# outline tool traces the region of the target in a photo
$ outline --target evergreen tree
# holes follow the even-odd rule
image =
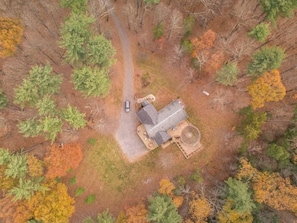
[[[18,125],[19,131],[23,136],[27,138],[28,137],[34,137],[38,135],[40,133],[39,122],[32,118],[33,119],[28,119],[23,121],[19,121]]]
[[[148,208],[148,220],[157,223],[181,223],[182,219],[180,215],[178,214],[176,206],[173,204],[172,200],[169,196],[165,195],[156,195],[154,196],[149,198],[149,202],[150,204]]]
[[[257,77],[262,74],[268,71],[270,71],[274,69],[278,69],[281,65],[282,62],[285,57],[285,55],[284,50],[283,50],[279,47],[264,47],[264,48],[257,51],[253,54],[252,59],[248,66],[248,74],[253,77]]]
[[[87,4],[88,0],[61,0],[60,4],[62,8],[63,7],[70,7],[72,11],[72,12],[77,13],[82,13],[86,11],[87,9]]]
[[[115,53],[115,50],[112,45],[110,41],[106,39],[103,35],[97,35],[89,40],[87,44],[87,51],[88,57],[87,61],[89,64],[98,65],[98,66],[107,68],[111,66],[113,62],[113,57]]]
[[[225,64],[221,69],[220,68],[217,72],[217,76],[216,80],[220,83],[226,86],[231,86],[236,83],[237,79],[237,75],[239,74],[239,70],[237,64],[238,63],[232,62]]]
[[[81,91],[85,97],[94,96],[105,96],[108,94],[110,86],[110,81],[106,69],[101,69],[93,68],[86,66],[85,65],[82,69],[78,69],[74,70],[74,73],[72,79],[75,89]]]
[[[248,33],[249,35],[250,36],[254,38],[260,42],[264,42],[266,39],[270,34],[269,24],[265,23],[261,23],[256,26]]]
[[[25,177],[28,171],[27,161],[27,157],[23,155],[17,154],[13,155],[10,155],[9,159],[5,172],[4,171],[5,176],[14,178],[20,178]]]
[[[56,116],[58,113],[58,109],[57,109],[55,101],[51,99],[52,98],[48,95],[46,95],[46,96],[39,100],[38,101],[36,105],[37,109],[40,116]]]
[[[111,215],[108,209],[103,212],[99,214],[98,214],[97,218],[97,222],[100,223],[113,223],[115,222],[115,218]]]
[[[67,108],[63,109],[62,112],[62,118],[71,125],[73,129],[78,129],[86,126],[86,121],[84,118],[85,114],[84,113],[80,113],[77,108],[73,107],[69,105],[68,104]]]
[[[57,117],[54,117],[46,116],[40,120],[39,121],[38,130],[39,132],[44,134],[46,138],[47,139],[51,140],[51,142],[52,144],[55,140],[58,133],[62,131],[62,127],[63,123],[61,119]]]
[[[65,22],[62,27],[61,32],[61,41],[58,43],[60,47],[66,50],[65,61],[73,64],[84,61],[86,58],[86,52],[85,45],[89,40],[92,33],[90,27],[90,25],[94,23],[95,20],[93,16],[90,16],[86,14],[81,14],[71,13],[69,17]]]

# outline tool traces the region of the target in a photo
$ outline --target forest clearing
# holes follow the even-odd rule
[[[198,223],[203,222],[236,223],[240,222],[291,223],[297,222],[297,85],[296,0],[110,0],[65,0],[43,1],[0,0],[0,222],[30,223],[81,223],[103,222],[114,223]],[[176,99],[182,99],[190,123],[199,129],[201,149],[186,159],[176,144],[171,144],[164,149],[160,146],[151,151],[147,150],[136,134],[136,128],[140,123],[135,114],[143,107],[135,100],[151,94],[155,97],[153,104],[157,112]],[[130,147],[132,152],[142,149],[135,159],[130,160],[122,145]],[[128,97],[131,102],[131,110],[125,113],[124,102]]]

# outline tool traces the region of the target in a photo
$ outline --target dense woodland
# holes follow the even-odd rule
[[[0,221],[19,223],[29,222],[56,223],[70,222],[165,223],[187,223],[218,222],[222,223],[255,222],[295,222],[297,217],[297,96],[296,57],[297,53],[296,32],[297,20],[295,14],[297,0],[182,0],[80,0],[40,1],[1,0],[0,9],[0,171]],[[87,192],[84,187],[77,187],[72,197],[67,188],[76,183],[75,176],[65,183],[64,177],[79,166],[85,153],[84,146],[96,144],[96,139],[90,138],[86,144],[80,141],[80,133],[86,128],[90,128],[89,122],[93,117],[86,113],[85,107],[96,98],[103,100],[111,94],[112,78],[112,67],[117,63],[115,56],[117,50],[112,43],[114,33],[110,28],[112,12],[118,14],[131,37],[137,42],[137,47],[144,53],[138,55],[140,61],[150,53],[156,57],[165,57],[168,64],[183,70],[180,75],[184,87],[195,85],[201,80],[210,79],[218,85],[246,93],[250,99],[248,104],[236,110],[239,121],[234,130],[241,140],[232,164],[229,168],[229,177],[223,181],[207,182],[199,171],[160,180],[158,190],[136,204],[128,206],[118,213],[111,213],[108,206],[100,213],[90,216],[86,213],[81,221],[70,220],[75,211],[75,202],[80,195]],[[216,105],[224,106],[228,103],[222,92],[215,100]],[[84,204],[92,204],[97,199],[94,194],[88,194]],[[147,72],[141,78],[143,87],[149,87]]]

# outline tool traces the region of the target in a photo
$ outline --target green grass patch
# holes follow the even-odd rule
[[[89,164],[88,168],[92,168],[94,170],[98,173],[98,180],[102,181],[106,185],[104,188],[104,193],[112,195],[116,193],[120,193],[128,189],[132,190],[136,189],[137,185],[138,184],[134,182],[139,182],[142,178],[150,173],[154,173],[155,163],[155,156],[157,155],[157,151],[152,151],[149,156],[145,157],[145,159],[140,162],[133,163],[129,163],[123,158],[122,153],[117,143],[112,135],[102,137],[98,138],[96,144],[89,147],[86,153],[85,157],[85,161]]]
[[[81,195],[85,192],[85,189],[82,187],[80,187],[76,189],[75,192],[75,197],[77,197]]]
[[[85,200],[86,205],[87,204],[91,204],[95,202],[96,198],[97,197],[93,194],[89,195],[88,195]]]
[[[69,185],[73,185],[76,184],[76,176],[72,177],[69,181]]]

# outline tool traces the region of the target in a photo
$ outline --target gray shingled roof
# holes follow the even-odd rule
[[[142,108],[137,114],[137,116],[144,126],[149,136],[154,139],[159,146],[161,144],[167,141],[170,137],[167,133],[168,130],[177,126],[181,121],[185,120],[188,116],[184,109],[184,108],[180,100],[175,100],[158,112],[156,110],[153,105],[150,104]],[[169,138],[164,134],[163,135],[164,131],[169,137]],[[167,138],[167,140],[165,141],[164,140]]]
[[[137,114],[136,114],[138,118],[142,124],[153,125],[157,124],[157,119],[158,113],[154,106],[152,104],[148,104],[139,111],[138,110]]]
[[[171,139],[171,136],[166,132],[159,132],[153,137],[155,138],[153,138],[158,145],[160,145],[164,143],[170,139]]]

